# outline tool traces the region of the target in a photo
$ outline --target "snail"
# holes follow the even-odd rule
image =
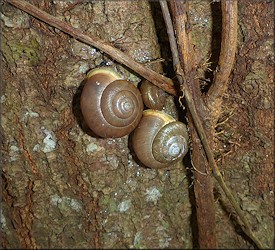
[[[166,96],[167,98],[165,91],[164,91],[153,84],[147,80],[143,80],[141,85],[140,88],[141,93],[145,106],[147,106],[149,109],[162,110],[166,100]]]
[[[140,92],[134,84],[128,81],[121,79],[120,75],[110,68],[108,67],[101,67],[90,71],[87,75],[86,81],[80,98],[80,105],[84,120],[89,128],[97,135],[104,138],[110,138],[121,137],[130,133],[136,127],[142,116],[143,106],[142,98]]]
[[[137,157],[144,165],[148,167],[157,169],[170,167],[180,160],[184,157],[188,150],[188,142],[189,138],[186,125],[180,121],[176,121],[173,117],[161,111],[153,110],[150,109],[143,111],[143,115],[139,124],[133,133],[132,139],[132,143],[133,149]]]

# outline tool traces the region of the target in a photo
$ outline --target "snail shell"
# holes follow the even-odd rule
[[[83,116],[86,123],[91,130],[99,136],[104,138],[115,137],[121,137],[130,133],[136,127],[142,116],[143,107],[143,103],[141,95],[139,91],[135,85],[128,81],[120,79],[122,78],[114,71],[108,67],[104,67],[102,68],[98,68],[91,71],[87,74],[87,79],[80,98],[80,105]]]
[[[133,134],[132,141],[133,148],[138,158],[145,166],[158,169],[167,167],[173,165],[184,157],[188,150],[188,138],[189,138],[186,125],[181,122],[177,121],[171,116],[160,111],[152,110],[151,109],[143,111],[143,116],[138,126],[135,130]]]
[[[164,106],[166,99],[167,95],[166,95],[165,91],[164,91],[147,80],[143,80],[141,85],[140,88],[141,93],[145,106],[151,109],[160,110],[162,110]]]

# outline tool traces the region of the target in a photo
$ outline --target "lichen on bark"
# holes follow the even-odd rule
[[[2,108],[2,142],[3,162],[1,227],[3,235],[2,248],[192,248],[196,240],[192,191],[192,179],[189,172],[181,164],[171,171],[157,171],[139,166],[128,144],[128,137],[113,139],[101,139],[90,135],[81,123],[79,105],[79,93],[87,71],[103,64],[113,67],[126,79],[131,80],[136,84],[140,81],[140,77],[96,49],[86,45],[5,3],[2,6],[2,59],[3,67],[1,104]],[[226,181],[237,195],[242,208],[251,222],[256,234],[272,249],[274,230],[272,226],[274,189],[272,183],[274,156],[272,142],[274,138],[270,133],[273,128],[272,80],[273,76],[272,28],[273,24],[271,14],[273,2],[239,1],[239,37],[236,64],[230,78],[229,92],[224,96],[223,108],[216,129],[214,148],[217,160]],[[148,63],[161,57],[149,5],[146,1],[106,1],[84,2],[48,1],[33,1],[42,9],[86,32],[97,36],[129,54],[141,63]],[[202,74],[209,65],[209,60],[215,65],[215,57],[209,58],[212,50],[217,50],[217,40],[209,41],[215,33],[214,11],[219,2],[192,1],[191,6],[191,23],[196,54]],[[220,248],[251,248],[250,243],[240,234],[230,207],[219,193],[215,193],[218,244]],[[164,109],[176,116],[175,105]],[[200,73],[202,87],[210,82]],[[155,70],[161,71],[161,67],[155,66]]]
[[[79,94],[82,82],[88,70],[103,64],[113,67],[126,79],[131,80],[137,85],[141,78],[96,49],[86,45],[20,11],[4,2],[2,11],[6,18],[2,24],[3,35],[5,38],[3,50],[3,97],[2,109],[3,113],[2,132],[4,137],[3,144],[3,204],[2,219],[3,247],[12,248],[154,248],[168,247],[190,248],[192,237],[189,228],[191,209],[186,172],[181,164],[174,170],[160,172],[137,165],[132,151],[128,147],[128,136],[115,139],[103,139],[92,136],[86,132],[79,118]],[[80,29],[111,43],[142,63],[146,63],[161,57],[149,5],[146,1],[129,2],[103,1],[80,3],[72,6],[70,2],[56,1],[40,1],[37,6]],[[160,72],[161,67],[155,63],[154,68]],[[20,27],[17,20],[23,20]]]

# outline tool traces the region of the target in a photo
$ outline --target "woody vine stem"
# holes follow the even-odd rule
[[[89,36],[68,24],[30,4],[22,0],[5,0],[9,3],[33,16],[58,29],[85,43],[95,47],[104,52],[120,63],[130,68],[143,77],[167,92],[175,96],[179,96],[173,85],[172,79],[163,76],[135,61],[128,55],[117,49],[110,44],[90,35]],[[216,163],[200,118],[198,114],[187,83],[185,79],[186,71],[183,71],[180,65],[179,60],[177,44],[174,34],[174,30],[169,12],[166,1],[160,1],[169,36],[170,43],[173,56],[173,62],[178,74],[178,79],[182,87],[181,90],[185,96],[188,108],[191,114],[202,143],[214,176],[224,192],[226,196],[234,208],[242,223],[240,223],[243,230],[252,241],[256,244],[258,248],[264,248],[263,244],[261,243],[253,233],[251,227],[239,205],[224,181]],[[232,64],[230,67],[225,69],[225,72],[220,71],[219,81],[227,82],[229,74],[232,68]],[[232,49],[232,44],[229,47],[223,45],[221,50]],[[185,64],[188,63],[188,53],[186,53]],[[190,43],[187,36],[184,42]],[[182,21],[182,27],[186,27],[183,19]],[[220,96],[222,92],[217,93],[213,91],[216,95]],[[223,15],[227,15],[229,13],[223,13]],[[220,58],[220,60],[224,60],[226,58]],[[224,2],[232,2],[230,1],[221,1]],[[217,85],[214,82],[213,86]]]
[[[183,71],[180,65],[180,62],[176,39],[174,34],[174,30],[171,18],[166,0],[162,0],[160,3],[166,25],[170,45],[173,58],[174,67],[178,75],[178,80],[181,85],[182,91],[186,99],[186,101],[202,143],[215,179],[216,179],[228,199],[238,215],[242,223],[241,226],[243,230],[257,246],[258,248],[263,249],[264,247],[257,237],[253,233],[251,227],[248,222],[243,211],[241,210],[240,206],[230,190],[227,186],[215,161],[214,156],[206,136],[205,129],[204,129],[200,118],[196,110],[196,107],[190,93],[188,85],[185,76],[191,69],[187,67]],[[215,93],[215,99],[221,98],[225,90],[229,75],[232,69],[236,49],[237,27],[237,1],[231,1],[235,3],[228,8],[227,4],[232,4],[225,1],[222,2],[223,16],[223,34],[228,35],[231,37],[222,37],[222,43],[219,61],[220,68],[215,77],[213,86],[217,88],[217,82],[223,87],[220,88],[219,95]],[[188,51],[186,51],[190,43],[189,38],[187,34],[180,34],[185,38],[183,55],[184,65],[190,65]],[[181,19],[181,27],[186,27],[186,19]],[[229,19],[232,25],[229,25],[225,22]],[[228,9],[231,7],[231,11],[225,11],[226,7]]]

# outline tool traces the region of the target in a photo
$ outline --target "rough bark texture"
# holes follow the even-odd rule
[[[213,131],[209,130],[209,138],[214,131],[214,149],[219,166],[223,172],[226,181],[237,197],[251,224],[253,229],[264,244],[273,247],[274,241],[274,231],[270,217],[275,212],[271,201],[274,196],[273,178],[274,174],[273,134],[273,118],[272,114],[274,107],[272,102],[273,60],[272,44],[273,34],[272,2],[246,1],[239,1],[239,18],[238,50],[234,69],[229,80],[229,90],[224,97],[218,122]],[[210,72],[204,73],[206,68],[215,69],[219,52],[221,24],[221,16],[220,3],[214,3],[210,5],[206,2],[192,1],[190,18],[192,25],[192,39],[194,43],[195,53],[194,57],[201,69],[201,87],[207,91],[210,82],[213,76]],[[249,243],[239,236],[232,234],[232,230],[242,233],[236,222],[235,214],[226,200],[216,193],[216,218],[217,226],[216,230],[219,247],[233,247],[248,248]],[[210,12],[215,21],[209,22]],[[213,34],[210,40],[206,39],[209,34]],[[224,238],[225,233],[232,237]],[[212,51],[211,56],[206,54]],[[204,113],[207,118],[207,109]],[[199,172],[194,175],[199,176]]]
[[[211,178],[211,171],[208,164],[206,156],[203,152],[203,148],[195,129],[194,124],[189,128],[193,130],[191,134],[193,139],[192,146],[192,165],[194,168],[193,175],[194,173],[194,188],[196,209],[198,233],[198,246],[202,249],[213,249],[217,248],[216,226],[215,223],[215,208],[213,190],[213,181]]]
[[[228,93],[224,98],[223,110],[216,128],[216,136],[217,142],[216,146],[217,158],[224,173],[224,177],[226,181],[235,192],[243,210],[247,213],[247,217],[253,226],[255,232],[261,241],[271,248],[274,248],[274,229],[273,225],[274,207],[273,205],[274,193],[274,121],[273,84],[274,56],[272,47],[274,46],[274,26],[273,17],[274,1],[239,1],[239,34],[237,58],[229,87]],[[218,233],[220,237],[222,230],[229,230],[228,224],[223,221],[226,217],[230,218],[230,211],[226,210],[222,216],[218,212]],[[234,236],[232,240],[235,244],[247,248],[242,238]]]
[[[181,82],[188,109],[187,112],[191,137],[191,157],[194,179],[194,190],[196,210],[196,217],[198,240],[198,246],[202,249],[213,249],[217,248],[216,230],[215,221],[215,205],[213,191],[213,186],[211,178],[211,173],[207,159],[202,145],[206,145],[199,139],[203,137],[209,141],[209,149],[213,144],[213,128],[209,125],[206,129],[205,122],[207,117],[209,121],[209,111],[203,103],[199,78],[197,76],[197,59],[194,55],[198,52],[194,50],[192,38],[192,30],[186,27],[191,26],[190,19],[189,2],[183,1],[172,1],[170,4],[171,11],[173,18],[175,32],[178,45],[179,57],[174,63],[177,67],[179,63],[182,70],[185,76],[184,82]],[[198,127],[201,133],[203,128],[205,135],[199,136],[197,132]],[[198,118],[201,122],[201,126],[198,126]]]
[[[2,122],[3,175],[3,209],[2,216],[3,248],[138,248],[169,247],[188,248],[192,246],[192,238],[189,223],[191,214],[186,174],[183,166],[171,171],[160,172],[139,167],[133,159],[133,154],[128,147],[128,136],[117,139],[100,139],[92,137],[83,130],[79,107],[79,95],[83,80],[87,71],[103,63],[115,67],[124,77],[137,83],[139,78],[111,60],[97,50],[79,42],[18,10],[4,3],[2,20],[3,34],[2,40],[3,64]],[[70,23],[74,26],[114,44],[140,62],[145,63],[160,57],[153,22],[148,3],[143,1],[131,2],[112,1],[72,4],[62,1],[32,1],[36,6]]]
[[[117,139],[101,139],[90,136],[82,125],[79,107],[79,94],[86,71],[102,64],[108,64],[117,69],[124,77],[137,83],[140,78],[97,50],[75,40],[9,5],[4,2],[1,15],[2,35],[1,47],[2,55],[2,91],[1,95],[2,113],[2,199],[1,224],[2,248],[192,248],[192,234],[193,218],[191,208],[193,204],[191,182],[183,165],[171,171],[157,171],[143,168],[136,163],[128,146],[128,136]],[[239,1],[239,42],[236,64],[230,78],[229,90],[224,99],[222,111],[216,130],[215,152],[226,181],[237,196],[259,238],[270,247],[274,247],[273,208],[273,172],[273,104],[272,100],[273,64],[273,2]],[[68,1],[33,1],[34,5],[91,34],[96,35],[128,53],[137,60],[144,63],[160,57],[149,4],[142,1],[98,1],[73,4]],[[192,1],[190,14],[196,61],[200,63],[201,79],[207,66],[207,59],[212,51],[211,61],[215,64],[215,53],[218,49],[218,26],[217,17],[219,2]],[[235,222],[235,217],[225,199],[217,191],[216,198],[216,229],[219,248],[250,248],[254,247],[242,235]],[[166,111],[176,115],[175,108],[166,107]],[[200,82],[204,87],[209,82],[205,80]]]

